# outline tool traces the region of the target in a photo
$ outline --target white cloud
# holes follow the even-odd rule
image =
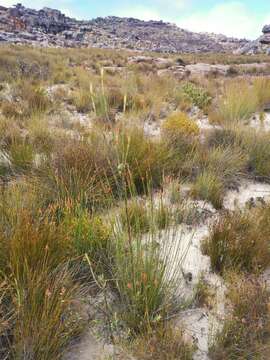
[[[192,31],[201,32],[212,32],[219,33],[240,38],[244,37],[252,39],[260,36],[262,27],[264,23],[262,19],[254,14],[247,8],[243,2],[237,1],[231,1],[217,5],[208,11],[196,12],[189,16],[178,20],[177,23],[180,27],[188,29]]]
[[[156,5],[159,6],[165,7],[165,9],[179,9],[177,10],[183,9],[188,5],[190,4],[190,1],[186,0],[152,0],[151,2]]]
[[[138,19],[147,21],[148,20],[161,20],[162,18],[158,11],[153,10],[147,7],[142,6],[138,6],[136,7],[135,7],[123,9],[118,12],[115,15],[122,17],[129,17],[138,18]]]
[[[21,4],[23,5],[30,8],[39,9],[46,7],[58,8],[62,6],[66,6],[70,4],[74,3],[74,0],[57,0],[57,4],[55,1],[51,0],[35,0],[34,2],[31,0],[21,0],[23,1],[17,0],[1,0],[1,4],[0,5],[10,7],[17,4],[19,2],[23,3]]]

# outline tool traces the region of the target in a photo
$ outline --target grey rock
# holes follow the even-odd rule
[[[270,25],[265,25],[263,28],[262,32],[265,34],[270,33]]]
[[[265,34],[260,40],[260,43],[263,44],[270,45],[270,33]]]
[[[247,45],[249,41],[242,39],[229,38],[223,35],[204,33],[195,33],[180,28],[175,25],[161,21],[144,21],[132,18],[123,18],[111,16],[103,18],[98,18],[87,21],[79,21],[66,16],[58,10],[52,9],[46,7],[40,10],[33,10],[18,4],[12,8],[0,7],[0,20],[1,42],[24,43],[41,46],[74,47],[90,47],[120,49],[124,48],[142,51],[151,51],[169,53],[174,53],[185,52],[189,53],[208,52],[231,52],[236,50],[240,47]],[[156,59],[155,66],[159,69],[165,69],[173,65],[166,59]],[[5,35],[8,33],[12,33],[12,35]]]

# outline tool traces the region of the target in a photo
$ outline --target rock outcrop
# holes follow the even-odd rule
[[[264,35],[262,36],[260,40],[261,44],[270,45],[270,25],[265,25],[262,31]]]
[[[235,51],[235,53],[240,54],[247,54],[249,55],[263,53],[270,54],[270,47],[266,45],[270,45],[270,25],[265,25],[262,30],[263,34],[262,36],[257,39],[246,44]]]
[[[68,17],[57,10],[46,8],[39,10],[28,9],[20,4],[10,8],[0,6],[0,42],[23,43],[41,46],[82,47],[110,48],[117,49],[123,48],[137,50],[173,53],[184,52],[190,53],[203,52],[231,52],[248,44],[248,40],[240,40],[220,35],[204,33],[196,33],[184,30],[172,24],[161,21],[143,21],[132,18],[121,18],[112,16],[104,18],[98,18],[88,21],[80,21]]]

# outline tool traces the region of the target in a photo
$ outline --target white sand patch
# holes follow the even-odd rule
[[[260,115],[258,114],[257,114],[251,119],[250,124],[251,127],[257,129],[257,130],[268,131],[266,132],[270,131],[270,112],[266,112],[265,111],[263,120],[260,119]]]
[[[244,180],[238,190],[232,190],[228,191],[225,197],[224,202],[224,207],[229,210],[235,210],[238,208],[244,208],[248,201],[252,199],[255,200],[261,198],[266,201],[270,200],[270,184],[248,181]]]

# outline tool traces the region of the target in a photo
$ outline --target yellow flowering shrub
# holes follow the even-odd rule
[[[169,116],[164,122],[162,126],[162,129],[165,134],[166,135],[174,137],[193,136],[197,136],[198,135],[200,130],[199,129],[198,125],[184,113],[182,112],[178,112]]]

